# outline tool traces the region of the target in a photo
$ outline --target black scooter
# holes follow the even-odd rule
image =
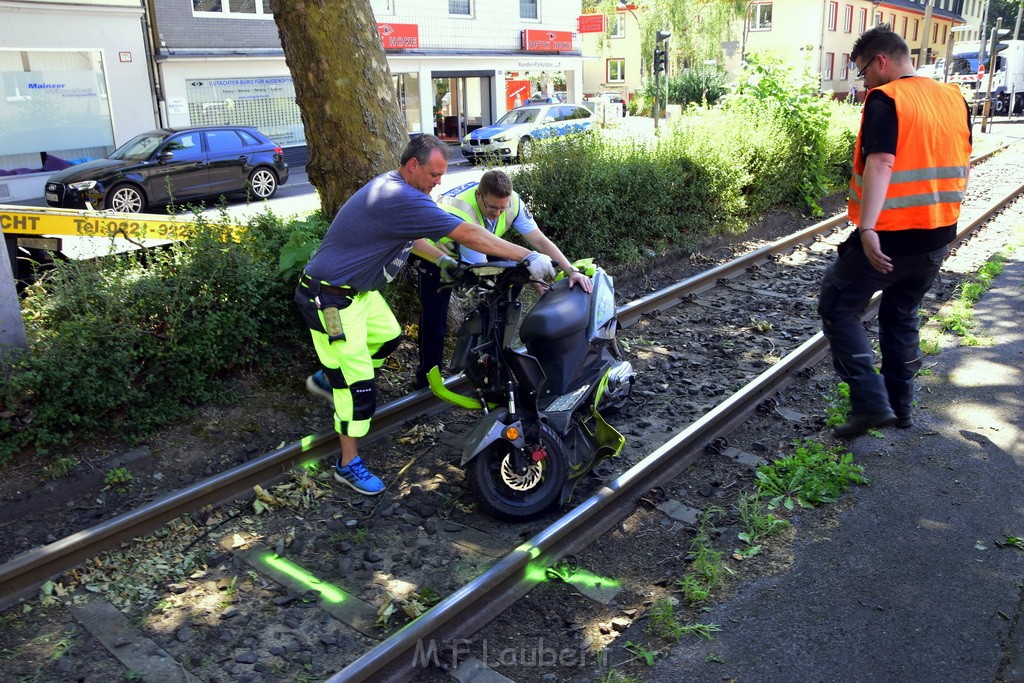
[[[569,499],[578,479],[605,458],[619,454],[626,439],[605,421],[601,415],[622,407],[631,394],[635,373],[618,342],[612,278],[599,268],[591,268],[593,290],[590,294],[562,279],[549,288],[519,324],[522,306],[516,297],[522,286],[532,281],[525,264],[509,261],[462,266],[455,272],[451,286],[463,293],[471,310],[460,330],[450,370],[464,373],[472,388],[471,395],[458,394],[446,388],[436,366],[427,377],[434,395],[458,406],[485,412],[466,442],[461,460],[469,486],[483,511],[497,518],[512,521],[532,520]],[[512,348],[517,331],[526,351]]]

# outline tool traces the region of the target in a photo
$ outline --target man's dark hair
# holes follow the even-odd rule
[[[445,160],[451,159],[451,151],[448,145],[437,137],[429,134],[423,134],[410,140],[402,154],[400,161],[400,166],[405,166],[411,159],[415,158],[421,164],[426,164],[434,150],[440,151]]]
[[[879,54],[883,54],[900,62],[905,58],[909,58],[910,52],[908,45],[901,36],[893,32],[889,24],[880,24],[866,31],[855,41],[850,56],[850,61],[856,61],[862,57],[868,62]]]
[[[512,184],[509,176],[502,171],[493,169],[484,173],[479,182],[478,188],[483,195],[502,199],[511,196],[512,192]]]

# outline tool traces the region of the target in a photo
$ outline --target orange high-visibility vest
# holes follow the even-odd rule
[[[934,229],[956,223],[965,191],[970,151],[970,132],[967,126],[965,101],[958,87],[921,77],[900,78],[877,88],[894,100],[899,129],[893,170],[884,204],[876,225],[875,230]],[[857,138],[848,205],[849,219],[859,226],[865,161],[862,151],[862,129]]]

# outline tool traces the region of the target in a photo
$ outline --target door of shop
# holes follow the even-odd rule
[[[493,72],[449,72],[443,73],[433,72],[435,134],[443,140],[457,142],[469,132],[493,122],[494,105],[492,87]]]

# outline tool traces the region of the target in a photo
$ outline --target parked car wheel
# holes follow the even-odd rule
[[[520,141],[518,147],[518,152],[517,156],[520,163],[524,163],[529,161],[533,155],[533,150],[534,142],[532,138],[528,137],[523,137]]]
[[[105,208],[113,211],[127,213],[139,213],[145,211],[147,203],[143,192],[136,186],[127,183],[123,183],[116,186],[108,193],[105,203]]]
[[[262,167],[253,170],[250,174],[247,183],[247,198],[252,199],[270,199],[276,194],[278,187],[278,182],[277,177],[274,172],[267,168]]]

